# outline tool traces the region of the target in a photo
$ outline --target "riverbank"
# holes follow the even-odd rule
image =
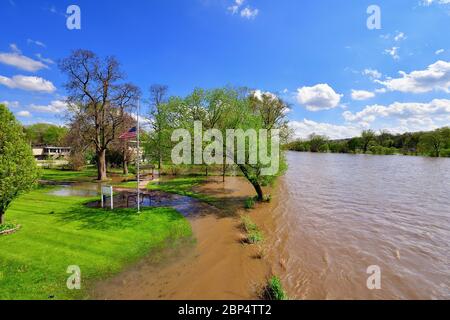
[[[243,213],[257,220],[258,210],[246,211],[243,207],[245,199],[254,195],[253,187],[245,179],[238,177],[227,177],[225,183],[218,177],[209,177],[189,190],[190,195],[201,195],[201,198],[212,199],[228,210],[220,209],[204,202],[198,201],[189,203],[190,208],[183,208],[188,212],[195,212],[195,214],[188,216],[196,242],[195,246],[183,251],[171,252],[165,260],[156,264],[150,257],[141,261],[115,277],[98,283],[92,292],[92,298],[98,299],[257,299],[261,287],[272,272],[271,264],[264,258],[257,257],[258,247],[243,244],[244,234],[242,230],[240,217]],[[182,178],[179,182],[165,183],[163,188],[178,186],[188,182]],[[261,204],[265,206],[271,204]]]

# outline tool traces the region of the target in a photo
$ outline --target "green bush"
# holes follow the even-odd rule
[[[281,281],[278,277],[274,276],[269,279],[267,283],[263,289],[261,295],[261,299],[266,300],[287,300],[288,298],[282,286]]]
[[[255,205],[255,199],[253,198],[247,198],[245,202],[245,208],[248,209],[253,209]]]
[[[445,149],[441,151],[441,157],[450,157],[450,149]]]

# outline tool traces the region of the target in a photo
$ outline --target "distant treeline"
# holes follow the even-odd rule
[[[287,145],[288,150],[301,152],[342,153],[386,155],[402,154],[405,155],[416,155],[436,157],[450,157],[450,127],[445,127],[431,132],[419,132],[399,134],[392,134],[386,131],[382,131],[379,133],[369,130],[363,131],[361,136],[349,139],[337,140],[330,140],[328,137],[314,134],[310,135],[308,139],[304,140],[297,140],[292,142]]]

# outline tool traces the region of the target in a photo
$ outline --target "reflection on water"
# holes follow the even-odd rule
[[[449,261],[450,225],[450,159],[433,159],[417,157],[336,155],[328,154],[288,153],[289,171],[280,181],[279,200],[273,212],[276,220],[272,256],[283,262],[282,276],[290,294],[295,298],[342,299],[417,299],[450,298],[450,265]],[[369,291],[366,285],[367,278],[366,269],[372,265],[380,265],[382,273],[382,290]]]
[[[97,184],[91,183],[78,183],[80,184],[66,185],[61,186],[56,189],[49,192],[50,195],[65,197],[75,196],[76,197],[92,197],[100,195],[100,188]]]

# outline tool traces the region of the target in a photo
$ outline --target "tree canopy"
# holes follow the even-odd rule
[[[29,191],[37,181],[39,172],[29,144],[26,140],[21,124],[16,120],[14,116],[4,105],[0,105],[0,224],[4,224],[4,214],[13,200],[22,193]]]

